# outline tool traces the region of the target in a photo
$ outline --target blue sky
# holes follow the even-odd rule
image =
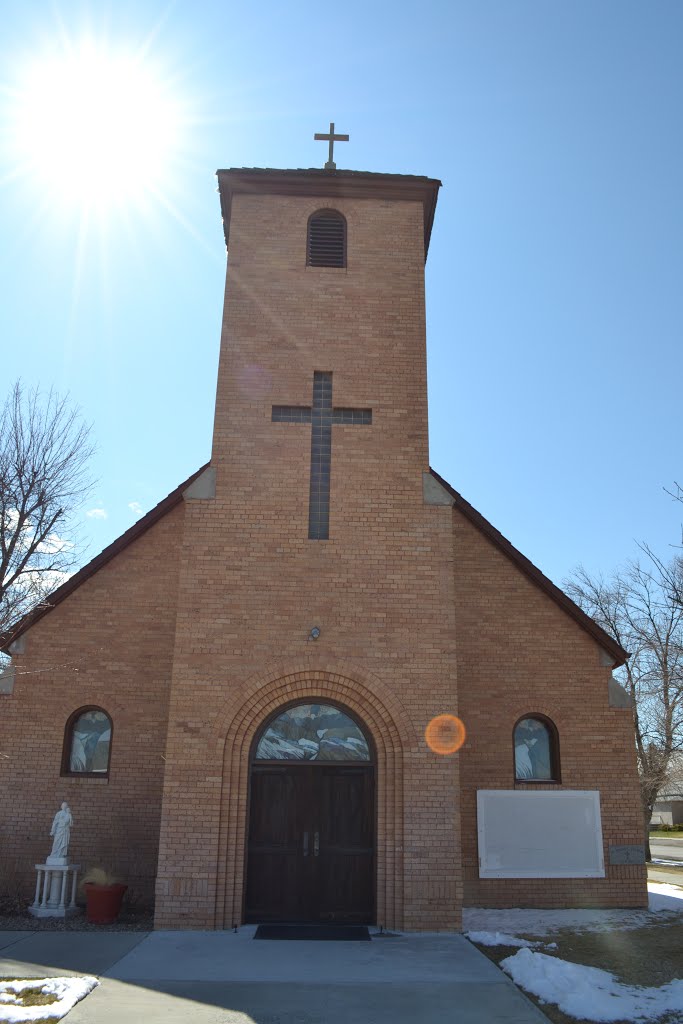
[[[580,561],[591,571],[609,571],[646,540],[664,555],[679,540],[683,512],[662,490],[681,478],[683,139],[679,119],[683,99],[683,4],[629,0],[429,0],[421,5],[351,0],[347,3],[0,2],[0,155],[2,393],[20,375],[26,383],[67,390],[93,426],[98,481],[83,519],[91,557],[209,458],[226,258],[214,172],[220,166],[322,167],[327,147],[311,138],[332,120],[352,141],[337,147],[338,167],[395,173],[415,173],[442,179],[427,270],[431,464],[557,583]],[[138,171],[137,188],[112,179],[110,164],[88,150],[89,131],[73,106],[53,91],[59,71],[42,81],[43,110],[54,92],[54,121],[72,109],[88,201],[70,187],[63,131],[48,126],[19,142],[35,67],[63,69],[86,44],[120,84],[122,60],[128,53],[158,86],[173,114],[161,133],[168,150]],[[99,132],[115,114],[100,103]],[[119,148],[130,171],[130,141]]]

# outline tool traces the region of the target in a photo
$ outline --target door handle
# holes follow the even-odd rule
[[[309,851],[309,833],[304,831],[303,836],[303,856],[307,858]]]
[[[314,856],[318,858],[319,852],[319,833],[317,830],[314,834]]]

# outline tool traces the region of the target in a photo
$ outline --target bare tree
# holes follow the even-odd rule
[[[666,575],[667,583],[673,596],[674,600],[683,606],[683,555],[678,554],[667,568]],[[668,494],[677,501],[683,504],[683,486],[677,482],[674,482],[674,489],[670,491],[665,489]],[[678,546],[679,550],[683,550],[683,527],[681,527],[681,540]]]
[[[670,491],[665,488],[666,493],[667,493],[676,500],[683,503],[683,486],[674,480],[673,488],[674,489]]]
[[[92,485],[88,465],[94,449],[90,436],[90,428],[68,401],[51,390],[43,396],[37,389],[26,391],[18,381],[10,392],[0,413],[0,637],[7,643],[13,625],[69,576],[76,564],[76,514]]]
[[[674,754],[683,749],[683,606],[674,599],[668,580],[671,568],[656,560],[647,565],[632,561],[608,579],[592,577],[582,568],[577,569],[565,585],[568,594],[630,653],[630,658],[619,672],[620,680],[631,696],[646,838],[654,804],[661,789],[668,780]]]
[[[683,557],[679,555],[667,562],[661,559],[646,543],[639,545],[654,567],[655,572],[654,581],[665,588],[671,601],[683,608]]]

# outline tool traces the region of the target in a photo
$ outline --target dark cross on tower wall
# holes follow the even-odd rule
[[[372,425],[372,409],[334,408],[332,404],[332,372],[314,371],[312,407],[292,406],[272,406],[272,422],[311,423],[311,447],[309,509],[309,539],[329,540],[329,512],[332,426],[336,424],[351,425]]]
[[[330,124],[329,134],[314,133],[314,141],[329,141],[329,152],[328,159],[323,168],[331,171],[336,169],[336,164],[333,159],[333,147],[335,141],[349,141],[349,134],[335,134],[334,129],[335,127],[333,121]]]

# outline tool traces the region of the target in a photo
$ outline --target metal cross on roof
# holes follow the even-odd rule
[[[333,121],[330,124],[329,134],[314,133],[314,141],[329,141],[329,151],[328,160],[323,167],[328,170],[336,170],[336,164],[333,159],[333,147],[335,141],[349,141],[349,134],[335,134],[334,129],[335,127]]]

